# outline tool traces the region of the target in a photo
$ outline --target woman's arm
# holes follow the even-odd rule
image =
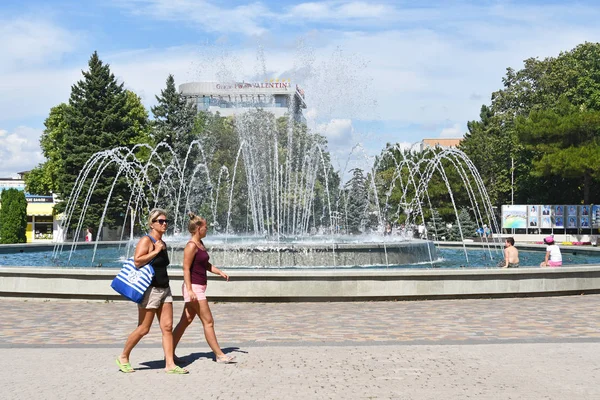
[[[224,278],[225,278],[228,282],[229,278],[228,274],[225,273],[215,266],[209,263],[209,271]]]
[[[545,256],[545,260],[544,262],[546,266],[548,265],[548,261],[550,256],[550,252],[548,251],[547,251]]]
[[[155,258],[165,246],[162,241],[157,241],[154,245],[151,241],[147,236],[142,237],[136,246],[134,257],[134,265],[138,268],[143,266],[147,264]]]

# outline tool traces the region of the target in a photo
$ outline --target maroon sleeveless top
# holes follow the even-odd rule
[[[202,249],[192,241],[197,247],[197,251],[194,258],[191,268],[191,284],[202,285],[207,285],[207,270],[209,270],[211,265],[209,262],[209,256],[206,250]]]

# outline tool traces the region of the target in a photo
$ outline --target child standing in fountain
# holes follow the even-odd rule
[[[218,343],[214,329],[214,320],[205,293],[207,285],[207,271],[219,275],[228,281],[229,276],[209,262],[209,256],[202,240],[207,235],[207,225],[206,220],[189,212],[190,221],[188,225],[188,229],[192,236],[185,248],[183,264],[184,278],[182,289],[185,305],[181,318],[173,332],[174,350],[186,329],[197,315],[202,322],[206,341],[214,353],[218,363],[233,363],[235,357],[224,354]]]
[[[155,273],[150,286],[145,293],[142,301],[138,306],[138,326],[128,337],[122,353],[116,360],[120,370],[126,373],[135,372],[129,361],[130,353],[137,344],[149,331],[155,316],[157,314],[162,334],[162,342],[165,359],[165,371],[170,374],[188,374],[187,370],[175,365],[173,357],[174,352],[172,331],[173,317],[173,301],[166,267],[170,264],[166,246],[162,239],[163,235],[166,231],[168,222],[166,211],[157,208],[150,211],[149,220],[150,233],[142,237],[136,246],[134,256],[134,264],[138,268],[151,262]]]

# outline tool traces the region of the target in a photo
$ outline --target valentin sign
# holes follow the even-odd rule
[[[235,89],[287,89],[291,86],[291,82],[257,82],[253,83],[239,82],[230,84],[226,84],[220,83],[216,84],[216,89],[228,90]]]

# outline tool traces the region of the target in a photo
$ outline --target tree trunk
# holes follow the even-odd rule
[[[584,204],[590,204],[589,200],[590,194],[590,188],[592,183],[592,179],[591,175],[588,170],[584,174],[584,188],[583,186],[584,192]]]

